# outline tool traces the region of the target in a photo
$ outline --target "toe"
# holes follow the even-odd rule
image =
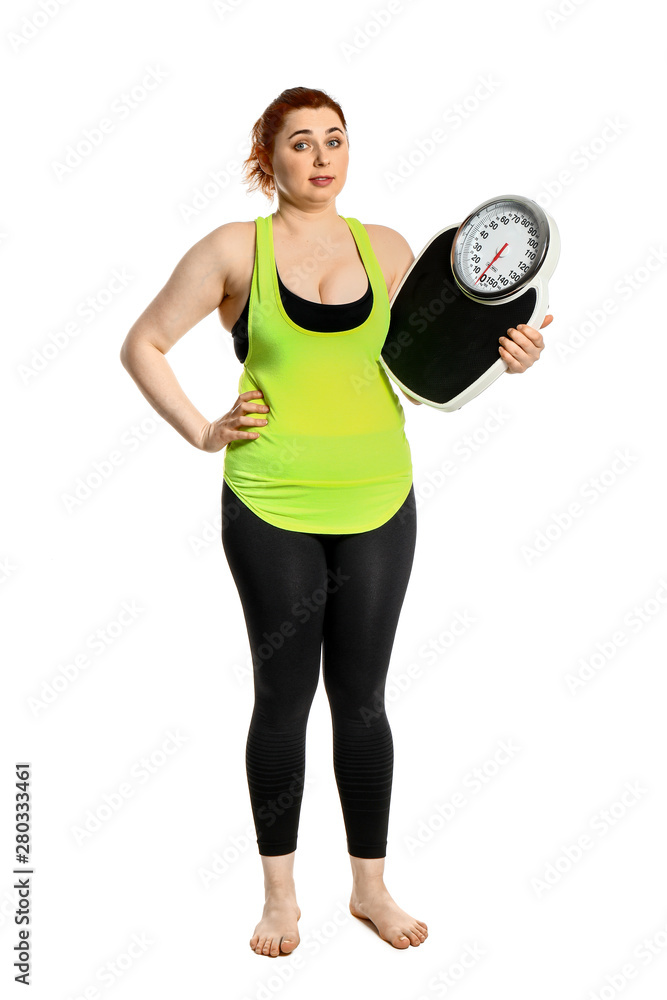
[[[406,948],[410,947],[410,938],[403,933],[397,934],[392,941],[393,947],[402,948]]]
[[[270,943],[270,954],[273,958],[278,955],[280,950],[279,939],[273,938]]]
[[[280,947],[284,953],[288,953],[292,951],[296,946],[296,942],[290,937],[283,937]]]
[[[263,949],[265,942],[265,937],[260,936],[257,944],[255,950],[257,954],[262,954]]]

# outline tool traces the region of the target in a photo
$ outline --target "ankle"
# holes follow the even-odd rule
[[[287,898],[295,899],[295,884],[293,879],[283,878],[279,880],[270,882],[265,882],[265,901],[274,900],[283,900]]]
[[[353,893],[360,894],[371,892],[375,892],[386,889],[384,882],[384,878],[382,873],[373,875],[355,875],[353,878],[353,885],[352,889]]]
[[[283,899],[287,896],[295,896],[294,877],[294,864],[295,852],[290,854],[273,856],[261,856],[263,870],[265,894],[267,900],[271,897]]]

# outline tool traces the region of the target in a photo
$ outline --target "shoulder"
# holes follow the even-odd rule
[[[232,265],[235,260],[245,258],[251,250],[254,254],[255,222],[232,222],[221,225],[202,237],[188,249],[183,260],[189,263],[205,262],[210,265],[219,264],[226,267],[227,263]]]
[[[373,250],[388,281],[390,299],[392,297],[406,272],[415,259],[412,249],[404,237],[397,231],[389,227],[381,225],[363,223],[364,227],[369,237]]]
[[[254,221],[236,221],[223,224],[210,232],[200,240],[198,245],[205,245],[212,248],[218,247],[228,251],[246,251],[249,244],[254,244],[255,234],[255,225]]]
[[[403,236],[395,230],[389,227],[381,225],[364,223],[364,227],[374,245],[376,243],[381,247],[385,247],[390,250],[407,252],[411,252],[409,245]]]
[[[190,248],[189,254],[206,260],[210,266],[220,269],[226,294],[233,290],[239,279],[243,279],[248,268],[253,266],[255,253],[255,237],[256,229],[254,221],[236,221],[223,224],[211,231]]]

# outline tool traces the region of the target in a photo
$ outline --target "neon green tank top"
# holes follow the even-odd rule
[[[332,333],[305,330],[286,314],[280,295],[273,245],[273,216],[257,217],[255,259],[249,304],[248,349],[237,392],[260,389],[269,408],[266,425],[258,425],[259,437],[234,440],[226,445],[223,476],[231,488],[255,514],[277,527],[309,533],[355,533],[381,526],[401,507],[412,486],[411,450],[404,431],[405,413],[379,360],[390,322],[390,304],[385,280],[365,229],[357,219],[344,217],[354,238],[372,288],[373,302],[369,318],[353,329]]]

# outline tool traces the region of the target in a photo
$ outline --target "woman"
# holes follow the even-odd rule
[[[300,941],[293,868],[304,781],[306,724],[322,661],[324,683],[332,714],[334,771],[343,813],[353,879],[350,912],[374,924],[380,936],[398,949],[417,946],[427,938],[427,925],[397,906],[383,881],[393,764],[393,743],[384,707],[384,689],[395,632],[412,565],[416,538],[416,512],[411,461],[401,404],[378,360],[389,324],[389,302],[414,258],[406,241],[392,229],[338,216],[335,201],[345,182],[349,160],[346,121],[338,104],[322,91],[293,87],[272,102],[253,128],[251,153],[244,165],[248,184],[279,200],[275,214],[249,222],[224,223],[187,251],[162,290],[130,330],[121,350],[121,360],[153,407],[194,446],[210,453],[226,449],[222,490],[222,544],[241,600],[252,653],[255,699],[246,748],[247,778],[265,881],[265,907],[249,943],[258,955],[290,954]],[[209,422],[183,393],[164,355],[181,337],[215,308],[234,338],[236,355],[244,362],[237,401],[224,416]],[[540,331],[524,326],[503,338],[498,350],[511,372],[523,372],[538,359],[544,345]]]

